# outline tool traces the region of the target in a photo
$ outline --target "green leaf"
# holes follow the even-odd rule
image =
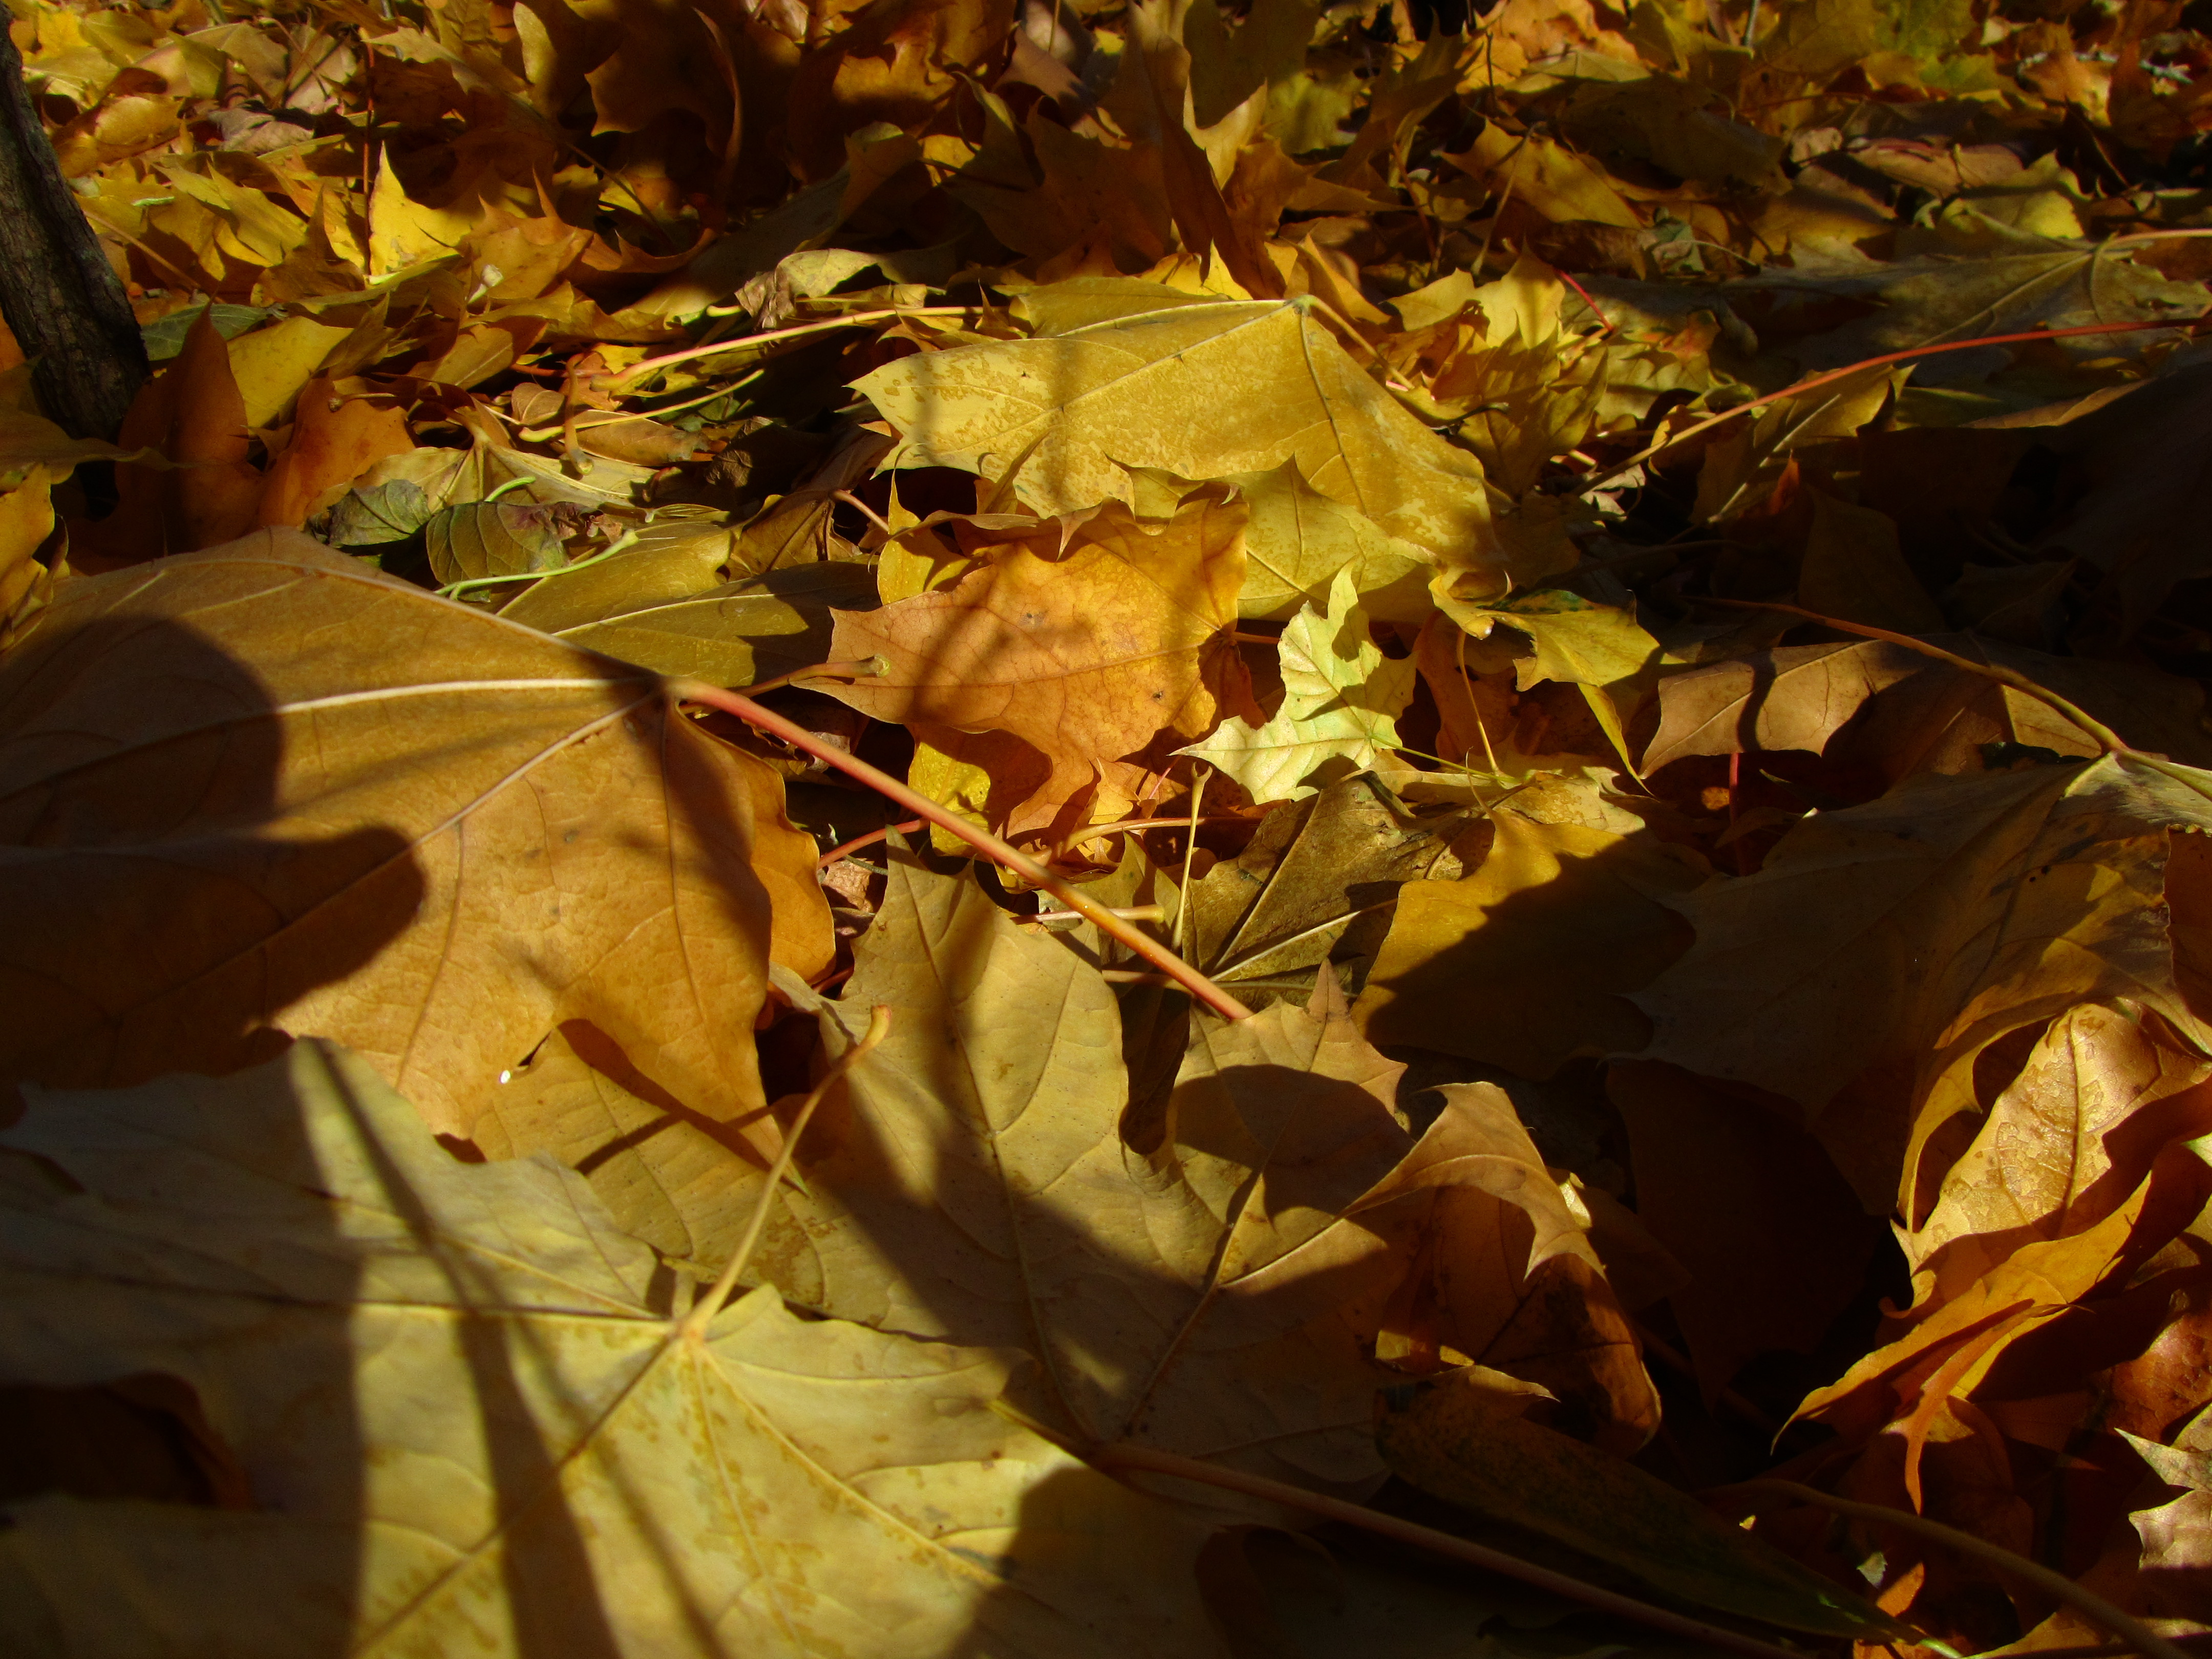
[[[421,530],[433,515],[432,505],[421,485],[409,479],[395,479],[348,494],[331,508],[327,537],[332,545],[343,548],[377,546],[406,540]]]
[[[1205,760],[1238,781],[1259,801],[1298,799],[1340,778],[1370,768],[1381,755],[1399,746],[1395,717],[1410,702],[1416,671],[1411,659],[1388,660],[1374,642],[1349,569],[1334,578],[1327,617],[1317,616],[1310,605],[1288,625],[1278,647],[1285,697],[1275,717],[1256,728],[1239,718],[1225,721],[1206,742],[1176,751]]]
[[[552,507],[478,501],[450,507],[433,515],[423,526],[431,569],[441,584],[491,576],[508,576],[559,568],[566,559]]]

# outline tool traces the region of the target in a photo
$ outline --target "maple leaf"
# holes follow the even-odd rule
[[[995,477],[1028,452],[1015,483],[1024,499],[1048,514],[1127,497],[1127,466],[1154,466],[1189,477],[1267,471],[1293,460],[1311,486],[1360,511],[1391,534],[1431,550],[1498,559],[1478,464],[1431,434],[1367,376],[1306,307],[1294,302],[1221,301],[1123,283],[1104,295],[1078,281],[1034,292],[1022,302],[1037,326],[1035,337],[926,353],[871,372],[855,384],[902,434],[889,465],[956,465]]]
[[[2175,350],[2206,301],[2184,191],[2205,42],[2160,9],[1681,5],[1507,0],[1475,34],[1299,1],[1017,9],[1002,0],[530,0],[371,14],[338,0],[238,21],[40,0],[15,20],[31,101],[161,365],[114,450],[52,428],[0,331],[0,798],[15,803],[0,1054],[13,1072],[83,1079],[247,1066],[291,1033],[345,1038],[470,1156],[559,1158],[681,1274],[714,1272],[767,1203],[759,1340],[889,1355],[943,1341],[1026,1349],[1037,1365],[958,1362],[1049,1432],[1357,1493],[1382,1471],[1366,1432],[1378,1383],[1439,1375],[1582,1443],[1501,1480],[1507,1432],[1441,1437],[1401,1463],[1480,1514],[1562,1537],[1599,1509],[1615,1565],[1680,1566],[1689,1536],[1625,1468],[1658,1421],[1644,1356],[1691,1376],[1663,1467],[1697,1488],[1770,1464],[1772,1425],[1803,1413],[1835,1431],[1790,1472],[1879,1508],[1839,1528],[1769,1493],[1752,1528],[1954,1650],[2158,1644],[2020,1572],[2045,1561],[2188,1633],[2203,1555],[2205,933],[2200,372]],[[1416,1573],[1241,1527],[1194,1557],[1206,1609],[1241,1652],[1522,1642]],[[1194,1534],[1161,1521],[1162,1554],[1105,1564],[1066,1640],[989,1564],[928,1553],[812,1607],[921,1595],[939,1623],[793,1631],[844,1650],[1185,1650]],[[149,1409],[147,1378],[28,1391],[14,1433],[49,1474]],[[896,1077],[839,1083],[770,1194],[800,1074],[849,1048],[872,992],[915,1015]],[[1045,862],[983,896],[866,839],[913,813],[957,857],[980,820]],[[575,1573],[486,1601],[521,1646],[573,1644]],[[963,1514],[969,1477],[903,1405],[912,1501]],[[1189,1012],[1163,943],[1264,1009],[1232,1025]],[[252,561],[173,556],[257,526],[299,526],[357,558],[270,539]],[[216,1598],[90,1539],[84,1562],[196,1610]],[[1006,1498],[1042,1548],[1073,1468]],[[891,811],[828,781],[866,756],[909,792]],[[766,732],[676,719],[661,673]],[[1283,624],[1279,675],[1239,657],[1238,623]],[[162,1419],[199,1456],[164,1492],[223,1474],[204,1428]],[[1139,1531],[1169,1511],[1122,1493],[1083,1515]],[[1992,1563],[1912,1530],[1926,1516],[2013,1553]],[[1060,910],[1066,878],[1149,945]],[[959,1629],[939,1568],[983,1586]],[[319,1374],[385,1404],[349,1354]],[[331,1480],[387,1480],[330,1445]],[[2002,104],[2002,143],[1959,123]]]
[[[1015,1358],[793,1316],[765,1289],[714,1312],[671,1305],[649,1249],[617,1231],[580,1176],[536,1160],[472,1167],[454,1162],[364,1061],[310,1041],[237,1078],[174,1079],[124,1092],[37,1096],[8,1134],[7,1376],[51,1386],[157,1369],[188,1384],[258,1505],[245,1512],[52,1497],[11,1503],[1,1551],[12,1584],[0,1626],[28,1647],[167,1642],[266,1655],[465,1643],[500,1654],[590,1638],[611,1654],[809,1653],[830,1644],[950,1655],[977,1637],[1007,1652],[1118,1654],[1139,1631],[1149,1651],[1212,1654],[1188,1570],[1200,1528],[994,1413]],[[164,1583],[161,1599],[117,1607],[109,1586],[151,1571]],[[38,1167],[63,1170],[77,1185],[65,1194]]]
[[[1478,1098],[1451,1109],[1417,1142],[1387,1102],[1399,1070],[1358,1039],[1326,973],[1308,1010],[1285,1005],[1233,1026],[1199,1020],[1159,1118],[1127,1142],[1119,1130],[1127,1100],[1117,1012],[1107,986],[1060,941],[1020,932],[974,884],[930,876],[901,860],[843,1000],[813,1002],[833,1054],[855,1039],[863,1006],[893,1006],[893,1034],[821,1132],[832,1149],[807,1164],[808,1192],[785,1194],[757,1255],[761,1272],[796,1301],[882,1328],[943,1340],[1030,1345],[1044,1361],[1038,1394],[1024,1408],[1091,1442],[1126,1440],[1255,1467],[1302,1484],[1356,1486],[1376,1474],[1366,1403],[1382,1375],[1365,1350],[1422,1229],[1504,1255],[1531,1276],[1555,1256],[1577,1254],[1593,1267],[1589,1300],[1607,1300],[1579,1221],[1498,1103]],[[1486,1350],[1523,1304],[1520,1288],[1448,1310],[1446,1336]],[[1534,1243],[1500,1242],[1499,1208],[1536,1218]],[[1568,1355],[1560,1374],[1579,1381],[1590,1358]],[[1449,1195],[1467,1198],[1472,1213],[1446,1214]]]
[[[1376,777],[1362,776],[1328,787],[1310,799],[1268,814],[1237,859],[1221,860],[1189,887],[1190,957],[1217,979],[1228,982],[1283,983],[1328,960],[1371,953],[1395,902],[1373,897],[1381,889],[1397,893],[1403,881],[1459,872],[1458,842],[1477,811],[1470,804],[1415,806],[1396,798]]]
[[[465,1134],[509,1069],[563,1018],[591,1018],[702,1114],[734,1118],[761,1103],[749,1022],[764,994],[771,907],[754,864],[811,866],[811,846],[779,821],[781,787],[766,768],[672,715],[654,678],[388,580],[297,535],[264,532],[232,546],[68,586],[0,669],[7,720],[5,797],[19,803],[7,859],[8,1063],[17,1075],[59,1082],[127,1082],[181,1068],[228,1069],[251,1058],[276,1029],[313,1030],[357,1044],[444,1129]],[[783,947],[805,968],[827,951],[826,919],[811,879],[787,889]]]
[[[840,699],[876,717],[965,732],[1000,731],[1025,741],[1065,772],[1136,752],[1164,730],[1196,736],[1212,726],[1219,708],[1243,706],[1243,671],[1230,636],[1242,574],[1243,512],[1217,489],[1189,501],[1164,524],[1145,524],[1118,502],[1036,526],[982,551],[980,566],[953,585],[862,613],[836,612],[830,653],[842,662],[880,657],[884,672],[832,690]]]
[[[1502,1066],[1525,1077],[1548,1078],[1577,1052],[1635,1052],[1647,1035],[1641,1018],[1623,995],[1649,983],[1690,941],[1680,918],[1669,906],[1695,889],[1704,872],[1670,848],[1577,823],[1541,822],[1509,806],[1493,814],[1494,840],[1478,866],[1455,881],[1416,881],[1401,887],[1391,926],[1354,1012],[1370,1040],[1391,1043],[1408,1039]]]
[[[1288,621],[1304,604],[1326,610],[1332,580],[1339,570],[1350,569],[1363,606],[1374,620],[1417,623],[1429,613],[1430,559],[1420,549],[1388,535],[1364,515],[1311,487],[1291,461],[1268,471],[1228,475],[1218,481],[1235,485],[1247,508],[1245,574],[1238,600],[1238,615],[1245,619]],[[1166,517],[1199,483],[1164,472],[1139,470],[1132,473],[1136,510],[1149,517]]]
[[[1410,701],[1416,672],[1409,660],[1387,660],[1375,642],[1352,574],[1341,569],[1334,579],[1325,616],[1309,605],[1285,627],[1279,648],[1285,699],[1275,715],[1260,726],[1237,716],[1224,720],[1209,740],[1176,751],[1205,760],[1237,780],[1258,802],[1300,799],[1337,780],[1338,774],[1366,769],[1399,744],[1394,719]]]

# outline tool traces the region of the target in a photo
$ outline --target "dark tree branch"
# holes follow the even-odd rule
[[[73,436],[114,440],[133,396],[149,372],[140,332],[124,290],[61,173],[25,86],[21,58],[4,26],[0,26],[0,311],[25,354],[35,359],[34,382],[46,413]]]

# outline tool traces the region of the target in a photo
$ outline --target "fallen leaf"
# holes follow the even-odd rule
[[[1284,701],[1275,715],[1261,726],[1234,715],[1222,722],[1210,739],[1176,751],[1206,762],[1240,782],[1257,802],[1299,799],[1356,772],[1368,769],[1400,744],[1395,720],[1411,698],[1416,672],[1410,660],[1389,660],[1376,646],[1350,570],[1337,572],[1325,617],[1307,605],[1285,628],[1279,648]]]
[[[1382,1418],[1378,1437],[1395,1470],[1423,1488],[1490,1517],[1509,1521],[1626,1569],[1653,1586],[1699,1604],[1810,1633],[1876,1641],[1899,1632],[1880,1612],[1728,1522],[1684,1492],[1525,1418],[1526,1396],[1501,1394],[1471,1370],[1425,1387]]]
[[[1213,1653],[1189,1572],[1198,1528],[993,1413],[1013,1359],[796,1316],[762,1289],[690,1330],[642,1244],[617,1231],[580,1176],[538,1161],[463,1166],[438,1148],[412,1109],[358,1058],[312,1041],[238,1079],[182,1079],[121,1092],[40,1097],[11,1131],[9,1375],[51,1382],[161,1370],[191,1387],[263,1508],[242,1511],[51,1497],[9,1503],[8,1626],[31,1644],[173,1641],[268,1655],[399,1641],[515,1655],[588,1637],[607,1654],[805,1653],[830,1644],[951,1655],[977,1638],[1010,1653],[1117,1653],[1134,1629],[1155,1652]],[[174,1584],[157,1604],[114,1602],[113,1583],[150,1571]],[[27,1167],[28,1152],[78,1183],[66,1196]],[[672,1539],[723,1536],[730,1547],[671,1549]]]
[[[875,1327],[970,1342],[1016,1341],[1044,1358],[1038,1393],[1023,1408],[1090,1441],[1127,1440],[1228,1461],[1305,1484],[1355,1487],[1375,1475],[1366,1405],[1380,1374],[1361,1349],[1398,1265],[1384,1237],[1337,1216],[1404,1156],[1412,1140],[1386,1101],[1396,1073],[1342,1020],[1283,1006],[1253,1021],[1194,1029],[1156,1151],[1133,1153],[1118,1133],[1127,1095],[1111,990],[1060,941],[1020,932],[973,882],[935,876],[895,858],[889,889],[842,1000],[817,1005],[833,1054],[855,1040],[873,1005],[894,1008],[892,1034],[849,1082],[849,1104],[823,1116],[804,1194],[787,1191],[760,1248],[759,1273],[794,1299]],[[1293,1376],[1295,1391],[1261,1382]]]
[[[1526,1077],[1547,1078],[1577,1054],[1634,1051],[1643,1046],[1648,1028],[1627,995],[1650,982],[1689,945],[1689,932],[1672,906],[1694,890],[1702,875],[1695,862],[1656,842],[1575,824],[1536,823],[1506,805],[1490,816],[1495,839],[1479,865],[1455,881],[1414,881],[1401,888],[1392,924],[1354,1012],[1370,1042],[1411,1042],[1500,1066]]]
[[[1364,609],[1376,620],[1418,623],[1428,612],[1429,560],[1419,549],[1386,534],[1368,518],[1307,484],[1294,462],[1286,461],[1273,471],[1231,476],[1221,480],[1236,485],[1248,508],[1245,574],[1238,601],[1238,615],[1248,620],[1289,620],[1304,604],[1326,609],[1332,580],[1339,570],[1350,569]],[[1133,475],[1136,510],[1150,517],[1167,517],[1196,484],[1161,471]]]
[[[1706,1399],[1713,1400],[1753,1357],[1777,1350],[1811,1354],[1856,1294],[1881,1233],[1814,1139],[1768,1105],[1735,1098],[1673,1067],[1633,1060],[1610,1067],[1607,1086],[1630,1136],[1637,1216],[1692,1276],[1669,1297]]]
[[[403,411],[376,398],[340,398],[331,380],[311,380],[299,396],[297,419],[290,442],[272,460],[258,507],[259,523],[267,527],[296,527],[325,507],[376,462],[415,448]]]
[[[1654,1040],[1642,1055],[1754,1085],[1795,1102],[1869,1205],[1885,1207],[1925,1081],[1996,1036],[2081,1002],[2124,995],[2188,1028],[2160,901],[2169,838],[2202,823],[2207,799],[2201,773],[2118,755],[2085,764],[1954,780],[1926,779],[1890,798],[1806,819],[1747,878],[1717,877],[1677,902],[1698,935],[1690,950],[1634,999],[1653,1022]],[[1839,1005],[1855,1011],[1847,1025],[1822,1016]]]
[[[1498,561],[1479,467],[1425,429],[1368,377],[1334,338],[1296,301],[1205,301],[1159,291],[1147,310],[1123,309],[1100,321],[1062,321],[1044,305],[1062,295],[1079,305],[1089,295],[1080,282],[1025,296],[1038,336],[923,354],[874,371],[855,384],[901,434],[888,465],[952,465],[1000,477],[1026,452],[1015,486],[1042,513],[1066,512],[1127,496],[1127,466],[1152,466],[1190,477],[1267,471],[1291,460],[1314,488],[1359,511],[1389,533],[1429,550]]]
[[[1269,814],[1237,858],[1218,862],[1189,889],[1190,959],[1243,995],[1289,981],[1298,985],[1316,966],[1364,945],[1359,955],[1372,955],[1405,880],[1459,872],[1458,845],[1474,815],[1470,808],[1419,811],[1393,798],[1374,778],[1361,776],[1329,787],[1310,799]]]
[[[834,689],[834,695],[873,718],[1018,737],[1049,757],[1062,773],[1136,752],[1164,730],[1194,737],[1210,728],[1219,709],[1243,705],[1243,672],[1230,637],[1243,562],[1243,512],[1218,494],[1192,501],[1164,525],[1146,525],[1117,502],[1064,522],[1050,520],[983,551],[981,566],[956,584],[865,613],[837,612],[830,655],[842,663],[881,657],[885,672]]]
[[[589,1018],[696,1112],[726,1121],[761,1105],[750,1025],[764,993],[769,902],[749,860],[766,852],[753,820],[755,760],[709,738],[668,708],[656,678],[386,580],[298,536],[263,532],[230,548],[71,584],[0,668],[8,723],[6,798],[17,802],[9,859],[8,1066],[16,1075],[59,1083],[128,1082],[176,1069],[229,1070],[258,1056],[282,1029],[350,1039],[444,1131],[465,1135],[510,1070],[563,1019]]]

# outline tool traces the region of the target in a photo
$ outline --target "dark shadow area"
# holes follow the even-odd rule
[[[267,832],[278,816],[286,721],[252,671],[190,629],[167,620],[108,616],[75,628],[49,624],[0,665],[0,1076],[69,1087],[128,1085],[173,1071],[227,1073],[277,1052],[287,1041],[271,1023],[286,1006],[359,969],[411,922],[427,887],[407,841],[386,826],[363,826],[316,839],[278,840]]]
[[[194,1078],[111,1107],[62,1095],[35,1097],[0,1148],[0,1249],[26,1349],[0,1357],[0,1545],[11,1555],[6,1627],[40,1632],[39,1653],[155,1650],[271,1653],[318,1659],[355,1652],[364,1547],[367,1449],[343,1322],[357,1295],[362,1247],[339,1237],[291,1080],[281,1066],[215,1085]],[[235,1221],[237,1248],[202,1249],[204,1237]],[[269,1601],[251,1609],[231,1603],[244,1585]],[[176,1371],[136,1369],[150,1358]]]

